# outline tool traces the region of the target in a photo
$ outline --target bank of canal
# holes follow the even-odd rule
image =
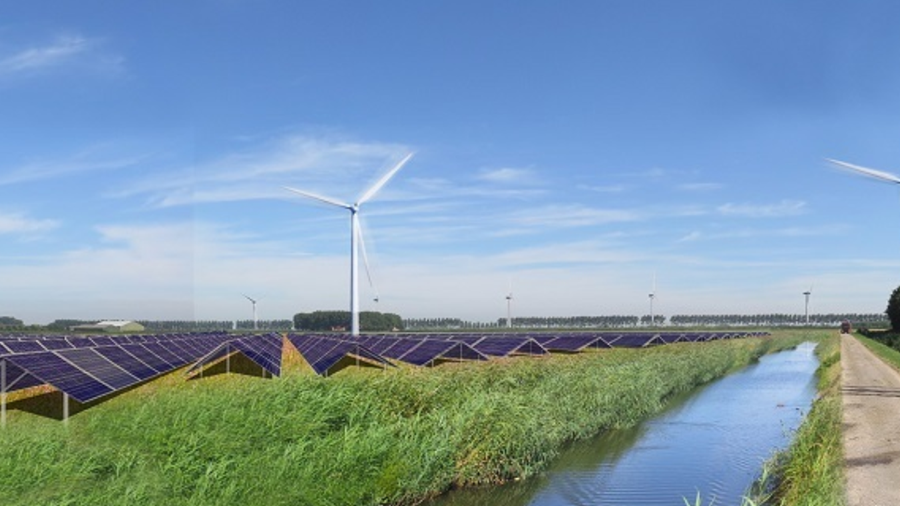
[[[763,462],[776,451],[788,447],[792,433],[802,422],[816,394],[815,371],[818,365],[814,344],[806,343],[795,349],[765,356],[756,363],[706,386],[675,398],[661,415],[634,428],[611,431],[593,439],[574,443],[540,477],[496,487],[454,491],[431,502],[430,506],[490,505],[494,506],[629,505],[678,505],[688,499],[692,505],[699,492],[703,504],[737,505],[760,472]]]

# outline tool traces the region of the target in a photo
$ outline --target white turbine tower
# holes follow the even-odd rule
[[[900,177],[890,173],[864,167],[832,159],[825,159],[829,162],[843,169],[848,170],[857,174],[873,178],[885,182],[900,184]]]
[[[358,249],[357,242],[361,243],[363,250],[363,256],[368,270],[368,262],[362,238],[358,214],[360,210],[360,206],[369,200],[409,161],[414,153],[410,153],[405,157],[361,196],[355,203],[351,204],[298,189],[287,187],[285,189],[309,198],[345,209],[350,211],[351,224],[350,257],[350,302],[351,324],[351,333],[354,337],[359,335],[359,303],[358,268]]]
[[[252,303],[253,322],[253,330],[258,330],[257,307],[258,299],[254,299],[245,294],[241,294]]]
[[[513,297],[512,287],[512,283],[510,280],[509,287],[509,291],[506,297],[507,305],[507,328],[512,328],[511,301],[512,303]]]
[[[651,291],[649,295],[650,307],[650,326],[654,325],[654,301],[656,294],[656,275],[654,272]]]
[[[812,284],[809,289],[802,294],[805,296],[805,320],[807,327],[809,324],[809,301],[812,291]]]

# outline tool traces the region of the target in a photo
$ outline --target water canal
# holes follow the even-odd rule
[[[674,399],[662,414],[634,428],[609,432],[590,440],[575,443],[563,453],[545,473],[535,478],[498,487],[455,491],[431,502],[428,506],[529,506],[598,505],[683,506],[686,498],[692,505],[699,491],[703,505],[736,506],[741,504],[743,495],[760,473],[763,463],[775,450],[785,448],[810,407],[816,393],[814,373],[818,365],[813,344],[807,342],[796,349],[762,357],[759,362],[699,389]]]

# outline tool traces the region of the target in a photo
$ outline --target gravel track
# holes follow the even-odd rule
[[[844,334],[841,342],[842,364],[843,433],[845,460],[847,501],[848,506],[900,506],[900,373],[879,359],[854,337]]]

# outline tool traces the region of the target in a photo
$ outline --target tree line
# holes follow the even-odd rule
[[[298,313],[293,316],[294,329],[309,331],[349,331],[351,326],[351,316],[349,311],[332,310],[334,311],[316,311],[309,313]],[[384,313],[372,311],[361,311],[359,315],[359,323],[361,331],[391,331],[404,330],[404,321],[400,316],[392,313]]]

